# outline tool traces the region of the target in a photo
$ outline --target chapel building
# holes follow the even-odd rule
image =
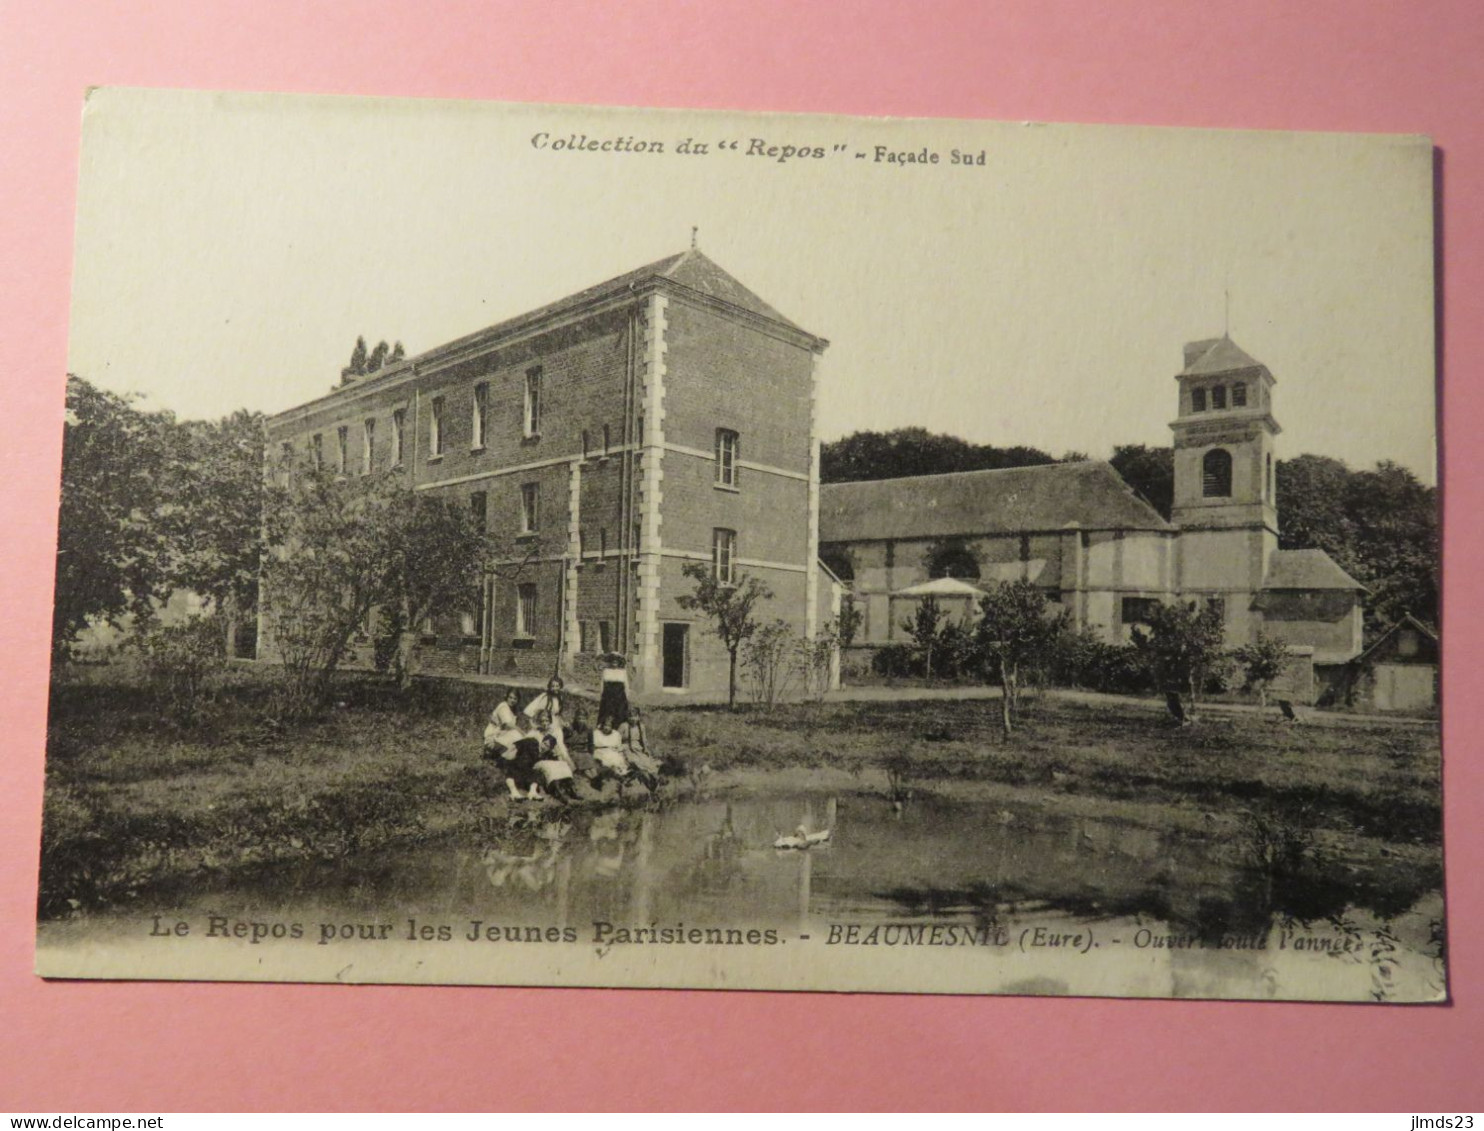
[[[969,618],[978,584],[1026,578],[1067,609],[1075,626],[1088,626],[1110,642],[1127,641],[1155,603],[1176,599],[1214,604],[1221,608],[1228,646],[1250,642],[1260,628],[1286,642],[1293,654],[1284,689],[1302,701],[1312,701],[1319,687],[1337,683],[1344,665],[1362,652],[1362,587],[1321,550],[1280,550],[1274,460],[1280,427],[1273,413],[1274,375],[1227,337],[1186,344],[1174,422],[1174,499],[1169,522],[1127,486],[1110,464],[1095,461],[824,485],[821,495],[821,556],[849,586],[863,619],[856,642],[872,649],[909,638],[904,624],[917,602],[931,595]]]

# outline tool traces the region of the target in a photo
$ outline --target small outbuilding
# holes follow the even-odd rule
[[[1407,613],[1402,619],[1388,629],[1367,649],[1347,665],[1345,670],[1344,701],[1352,706],[1380,711],[1427,711],[1438,704],[1439,638],[1434,629]]]

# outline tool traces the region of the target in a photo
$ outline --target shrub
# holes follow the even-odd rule
[[[225,666],[225,648],[223,630],[215,616],[197,616],[174,625],[157,625],[142,633],[136,640],[152,685],[165,700],[169,714],[181,724],[190,724],[196,720],[204,687],[208,677]]]
[[[897,643],[886,645],[880,648],[872,659],[872,670],[877,675],[890,678],[903,678],[921,674],[917,650],[911,645]]]

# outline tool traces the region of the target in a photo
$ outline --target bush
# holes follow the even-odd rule
[[[170,716],[182,724],[192,724],[196,719],[205,685],[209,676],[223,668],[226,659],[223,629],[215,616],[197,616],[174,625],[157,625],[142,633],[136,640],[152,685],[165,700]]]
[[[897,643],[885,645],[878,650],[872,659],[872,670],[876,675],[891,678],[903,678],[921,675],[922,670],[917,649],[911,645]]]

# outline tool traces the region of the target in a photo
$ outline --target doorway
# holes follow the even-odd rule
[[[688,636],[689,624],[668,622],[663,624],[662,688],[684,689],[687,685],[688,665]]]

